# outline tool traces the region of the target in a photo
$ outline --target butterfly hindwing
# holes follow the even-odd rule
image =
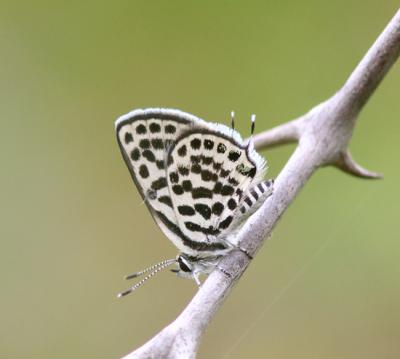
[[[168,157],[169,164],[167,171],[171,198],[178,224],[182,232],[194,241],[203,243],[224,242],[230,230],[235,217],[239,213],[237,210],[243,195],[251,185],[257,182],[264,163],[251,158],[251,153],[248,146],[238,142],[231,137],[219,131],[202,129],[198,131],[190,131],[182,135],[171,150]]]

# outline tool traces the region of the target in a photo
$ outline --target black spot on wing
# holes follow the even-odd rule
[[[207,181],[212,181],[214,178],[214,174],[208,170],[202,170],[201,173],[201,179],[204,181],[209,182]]]
[[[172,185],[172,189],[175,194],[180,195],[184,193],[182,186],[178,185],[174,185],[173,187]]]
[[[134,161],[135,161],[139,160],[140,156],[140,150],[138,148],[134,148],[131,152],[130,154],[130,158]]]
[[[200,174],[201,172],[201,166],[198,164],[193,164],[191,168],[191,172],[196,174]]]
[[[195,209],[203,218],[207,220],[210,219],[211,215],[211,209],[208,205],[199,203],[194,205]]]
[[[148,169],[146,165],[142,164],[139,168],[139,173],[142,178],[147,178],[149,177],[149,173]]]
[[[232,198],[230,198],[228,202],[228,208],[232,211],[236,208],[237,204],[235,200]]]
[[[238,186],[239,184],[239,183],[235,178],[231,177],[228,179],[228,182],[234,186]]]
[[[167,187],[167,181],[165,177],[161,177],[156,180],[152,182],[151,187],[153,190],[157,190],[156,191],[161,189]]]
[[[189,180],[184,180],[182,183],[182,187],[185,192],[192,191],[192,182]]]
[[[162,196],[158,198],[158,201],[172,208],[173,208],[172,202],[170,197],[168,196]]]
[[[139,124],[136,128],[136,133],[139,134],[145,134],[147,131],[146,127],[143,124]]]
[[[171,172],[169,175],[169,176],[171,183],[178,183],[179,181],[179,175],[175,172]]]
[[[201,187],[193,188],[192,193],[192,197],[193,199],[204,198],[212,198],[213,195],[212,191],[207,188],[200,186]]]
[[[262,193],[266,192],[265,191],[264,187],[264,183],[262,182],[263,183],[259,183],[257,186],[261,192]]]
[[[186,145],[182,145],[178,150],[178,152],[177,150],[179,156],[183,157],[186,156],[187,152],[187,150]]]
[[[184,205],[177,207],[178,211],[181,215],[188,216],[193,216],[195,214],[195,210],[190,206]]]
[[[165,169],[165,165],[164,160],[156,160],[156,165],[158,169]]]
[[[212,150],[214,146],[214,142],[213,141],[209,139],[205,139],[204,141],[204,145],[205,149],[210,150]]]
[[[154,153],[150,150],[145,150],[142,152],[142,156],[146,158],[149,162],[155,162],[156,160]]]
[[[130,144],[128,143],[133,142],[133,137],[131,133],[130,132],[126,132],[125,135],[125,139],[124,137],[125,143],[126,144]]]
[[[176,127],[173,125],[169,124],[165,126],[165,133],[170,134],[174,134],[176,131]]]
[[[180,175],[184,176],[188,176],[190,171],[189,172],[189,168],[181,166],[182,167],[178,167],[178,171]]]
[[[190,155],[190,159],[191,163],[196,164],[200,164],[201,158],[200,156],[196,156],[192,155],[191,157]]]
[[[219,143],[219,144],[217,148],[217,152],[220,153],[225,153],[226,149],[226,145],[222,143]]]
[[[150,141],[147,139],[143,139],[139,142],[139,146],[143,149],[149,149],[150,147]]]
[[[252,167],[248,173],[247,176],[253,178],[254,178],[254,177],[256,173],[256,167]]]
[[[233,219],[233,216],[229,216],[224,219],[224,220],[220,222],[219,227],[219,228],[224,229],[228,228],[231,223]]]
[[[149,128],[151,133],[157,133],[161,131],[161,127],[158,123],[154,123],[154,122],[150,124]]]
[[[224,185],[221,190],[221,195],[226,196],[231,196],[234,192],[234,188],[232,186],[228,185]]]
[[[220,163],[214,162],[213,165],[213,169],[217,171],[221,169],[222,165],[222,163]]]
[[[185,225],[187,229],[193,232],[200,232],[206,235],[217,235],[221,232],[217,229],[215,229],[211,226],[208,228],[206,228],[202,227],[196,223],[190,222],[184,222]]]
[[[221,191],[222,187],[222,183],[220,182],[216,182],[214,186],[213,191],[215,194],[219,194]]]
[[[239,158],[241,156],[241,152],[239,151],[230,151],[228,155],[229,160],[233,162],[236,162]]]
[[[224,209],[224,205],[220,202],[215,202],[212,207],[212,213],[217,216],[218,216],[222,213]]]
[[[201,144],[201,140],[199,138],[196,138],[192,139],[190,143],[192,148],[192,149],[196,150],[200,148]]]
[[[211,157],[205,156],[201,156],[202,163],[205,165],[209,165],[213,162],[213,158]]]
[[[153,139],[152,138],[151,143],[154,149],[164,149],[164,144],[162,140],[163,139],[155,138],[157,139]]]
[[[224,170],[222,167],[220,171],[220,176],[223,178],[227,177],[230,173],[230,171],[228,170]]]
[[[172,156],[170,154],[167,159],[167,163],[169,167],[170,166],[174,163],[174,160]]]

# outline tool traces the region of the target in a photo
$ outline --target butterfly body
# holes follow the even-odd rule
[[[208,273],[216,264],[217,260],[237,246],[236,235],[247,217],[254,212],[272,192],[272,181],[263,181],[267,163],[254,149],[251,140],[243,141],[238,132],[224,125],[207,122],[187,113],[178,110],[156,109],[135,110],[119,118],[116,122],[117,139],[125,162],[142,197],[159,227],[181,252],[177,262],[182,275],[197,273]]]

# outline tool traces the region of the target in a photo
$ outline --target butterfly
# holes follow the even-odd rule
[[[231,127],[216,123],[207,122],[193,115],[178,110],[159,108],[147,108],[134,110],[118,118],[115,125],[117,139],[122,155],[134,182],[155,221],[163,232],[181,252],[176,259],[169,259],[156,264],[142,271],[128,275],[125,279],[132,279],[149,272],[146,277],[124,292],[120,293],[119,297],[127,295],[139,287],[148,279],[161,270],[173,264],[177,264],[177,269],[171,270],[180,276],[194,279],[200,285],[199,274],[207,274],[214,268],[222,257],[238,246],[236,239],[238,232],[246,221],[272,193],[273,180],[263,180],[267,169],[266,161],[254,148],[252,139],[244,140],[234,128],[234,113],[231,117]],[[253,135],[255,118],[253,114],[251,129]]]

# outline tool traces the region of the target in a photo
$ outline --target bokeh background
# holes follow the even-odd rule
[[[119,152],[113,126],[116,117],[133,109],[153,106],[179,108],[208,120],[228,122],[230,110],[236,110],[238,130],[248,135],[250,113],[257,113],[257,131],[261,131],[298,116],[336,92],[399,7],[397,1],[348,0],[330,1],[77,1],[2,1],[0,5],[1,54],[0,59],[1,149],[0,358],[118,358],[143,343],[176,317],[196,292],[195,282],[179,279],[166,271],[132,295],[118,301],[115,293],[127,287],[123,275],[176,255],[177,251],[155,225],[132,182]],[[399,194],[400,68],[397,62],[362,113],[350,147],[359,163],[385,174],[384,181],[359,180],[329,168],[319,171],[302,191],[212,323],[201,346],[199,358],[400,358],[400,275]],[[287,146],[263,152],[270,164],[270,176],[275,178],[295,147]]]

